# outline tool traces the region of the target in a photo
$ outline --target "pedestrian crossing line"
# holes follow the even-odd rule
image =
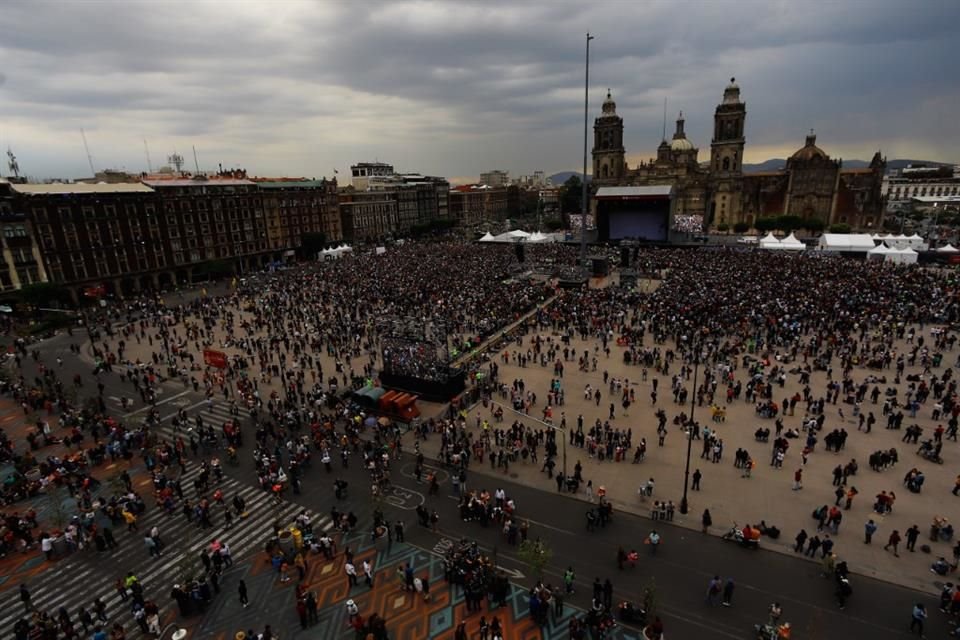
[[[164,595],[177,580],[181,562],[192,554],[196,555],[215,538],[229,543],[235,562],[255,550],[272,535],[274,522],[289,523],[304,510],[312,519],[317,516],[294,502],[284,502],[278,507],[274,507],[269,493],[226,476],[219,485],[225,496],[240,495],[246,502],[252,517],[235,520],[230,530],[224,529],[222,517],[212,529],[200,530],[176,511],[172,517],[161,507],[154,507],[138,521],[139,530],[135,534],[122,537],[123,546],[107,558],[117,565],[133,570],[147,591],[161,606],[161,617],[173,606]],[[74,612],[79,606],[89,607],[99,591],[89,589],[90,583],[105,583],[107,593],[99,593],[113,620],[122,619],[132,623],[132,613],[113,588],[113,577],[102,575],[103,567],[90,562],[89,555],[95,552],[88,548],[63,560],[55,570],[47,571],[29,585],[33,604],[39,609],[54,613],[61,605]],[[166,549],[170,550],[173,541],[187,542],[171,556],[161,556],[159,561],[149,556],[141,537],[154,526],[158,526],[161,540],[166,541]],[[17,593],[11,593],[0,614],[0,628],[10,628],[23,614]],[[331,531],[335,525],[327,515],[314,522],[314,530]],[[199,473],[199,465],[194,465],[179,478],[184,483],[190,483]]]

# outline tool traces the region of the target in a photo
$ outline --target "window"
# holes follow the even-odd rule
[[[203,211],[198,214],[198,220],[202,223],[207,223],[209,220],[209,214],[205,211]]]
[[[116,218],[116,205],[104,205],[104,213],[106,217]]]
[[[49,221],[47,212],[46,208],[42,207],[37,207],[32,209],[34,220],[41,223],[45,223]]]
[[[95,217],[95,211],[94,207],[90,206],[82,206],[82,219],[91,219]]]
[[[724,171],[729,171],[730,169],[730,159],[728,158],[724,158],[723,161],[722,165]]]
[[[202,260],[201,256],[201,252],[197,250],[194,250],[190,252],[190,258],[191,262],[199,262]]]

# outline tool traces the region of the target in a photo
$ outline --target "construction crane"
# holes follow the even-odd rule
[[[91,177],[97,176],[95,171],[91,153],[90,152],[84,130],[82,127],[80,130],[91,173]]]

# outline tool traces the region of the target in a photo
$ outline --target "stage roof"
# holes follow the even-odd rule
[[[653,198],[662,198],[669,197],[672,192],[672,185],[651,185],[649,186],[617,187],[602,187],[597,190],[595,197],[598,199]]]

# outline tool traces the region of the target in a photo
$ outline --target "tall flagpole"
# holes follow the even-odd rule
[[[588,202],[587,169],[588,153],[588,126],[589,104],[589,57],[590,41],[594,38],[587,32],[586,38],[584,119],[583,145],[582,203],[581,212],[581,249],[580,254],[581,272],[584,277],[588,276],[586,242],[587,228]]]

